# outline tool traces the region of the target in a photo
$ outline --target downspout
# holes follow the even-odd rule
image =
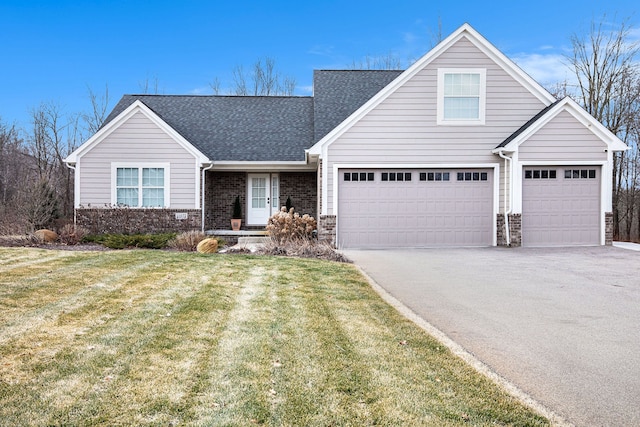
[[[74,230],[77,225],[76,205],[75,202],[76,195],[74,190],[74,195],[73,212],[73,218]],[[77,179],[75,175],[76,169],[75,165],[72,165],[68,163],[65,163],[68,168],[74,171],[74,188],[75,190],[75,180]]]
[[[504,213],[505,233],[507,247],[511,245],[510,232],[509,222],[508,218],[512,211],[512,183],[513,183],[511,167],[507,168],[507,162],[511,166],[512,159],[508,157],[503,154],[503,150],[501,150],[496,153],[505,160],[504,187],[504,209],[505,209]],[[509,186],[507,192],[507,178],[509,174]],[[507,199],[509,203],[507,205]]]
[[[207,171],[212,169],[214,165],[212,161],[208,167],[202,169],[202,176],[201,180],[202,184],[201,193],[201,230],[204,234],[205,230],[205,204],[206,172]]]

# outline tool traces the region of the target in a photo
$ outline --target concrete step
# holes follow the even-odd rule
[[[269,241],[270,237],[266,236],[251,236],[249,237],[239,237],[238,239],[238,243],[239,245],[252,244],[256,244],[265,243]]]

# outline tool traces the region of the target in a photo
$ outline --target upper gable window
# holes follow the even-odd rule
[[[438,124],[455,125],[472,125],[485,124],[486,69],[438,69]]]

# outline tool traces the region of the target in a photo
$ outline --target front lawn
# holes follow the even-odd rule
[[[157,251],[72,252],[0,247],[0,425],[200,425],[248,426],[481,425],[547,426],[547,420],[518,403],[381,300],[352,265],[322,261],[260,256],[203,255]]]

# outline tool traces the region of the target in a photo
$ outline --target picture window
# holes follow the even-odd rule
[[[119,206],[151,208],[165,207],[166,191],[168,183],[168,167],[154,167],[122,166],[114,166],[113,170],[115,183],[114,203]]]

